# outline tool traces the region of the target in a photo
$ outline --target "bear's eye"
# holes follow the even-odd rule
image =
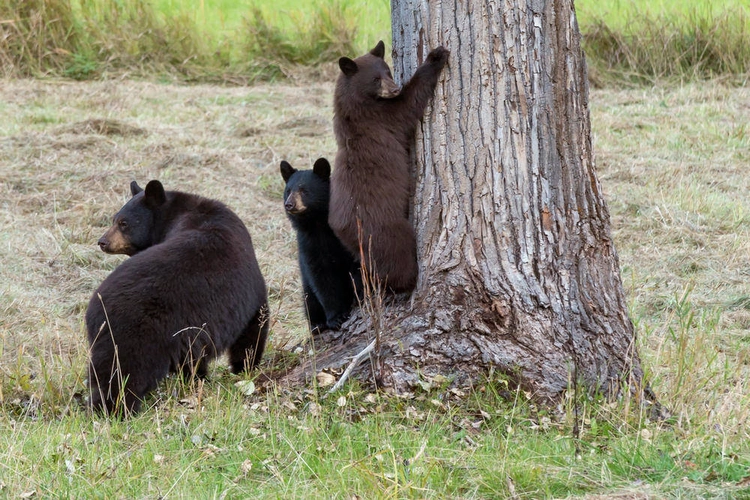
[[[373,79],[374,82],[380,82],[381,78],[380,76],[375,76]]]
[[[128,224],[125,220],[122,220],[118,221],[118,226],[120,229],[124,229],[127,228]]]

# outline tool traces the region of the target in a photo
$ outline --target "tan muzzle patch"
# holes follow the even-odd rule
[[[114,254],[123,254],[130,255],[132,248],[130,244],[119,229],[115,226],[113,226],[99,239],[98,244],[105,253]]]
[[[381,86],[380,90],[379,97],[387,99],[395,97],[400,94],[401,89],[394,81],[388,78],[382,78],[381,81]]]
[[[307,208],[304,204],[301,195],[298,191],[293,191],[287,198],[284,205],[287,212],[291,214],[298,214],[304,212]]]

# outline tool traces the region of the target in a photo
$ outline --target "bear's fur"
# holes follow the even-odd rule
[[[408,216],[411,185],[410,154],[416,128],[433,93],[440,73],[448,59],[449,51],[441,46],[432,50],[403,89],[398,88],[384,59],[384,45],[382,41],[368,53],[353,60],[345,57],[339,60],[340,71],[334,94],[334,130],[338,148],[331,182],[330,225],[345,247],[356,256],[360,255],[357,219],[361,220],[364,263],[393,292],[411,292],[417,281],[416,240]]]
[[[170,372],[205,377],[209,360],[227,351],[232,371],[237,372],[257,366],[264,351],[268,329],[266,287],[256,259],[250,235],[240,218],[222,203],[191,194],[165,190],[159,181],[152,180],[143,191],[135,181],[131,183],[132,197],[113,218],[113,225],[97,243],[104,252],[130,255],[101,284],[91,298],[85,315],[90,347],[89,385],[91,407],[109,414],[125,415],[139,411],[142,399]]]
[[[318,158],[312,170],[296,170],[286,160],[280,163],[280,172],[286,184],[284,194],[284,208],[297,236],[299,265],[307,316],[313,333],[328,329],[338,329],[349,315],[355,295],[355,287],[359,279],[359,270],[352,255],[345,249],[328,224],[330,180],[331,166],[325,158]]]

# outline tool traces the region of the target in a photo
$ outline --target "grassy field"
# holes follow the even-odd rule
[[[714,1],[704,0],[687,2],[676,0],[660,0],[653,2],[638,0],[623,0],[604,2],[582,0],[575,2],[585,50],[590,67],[589,75],[593,84],[601,86],[612,85],[653,84],[660,81],[680,82],[721,77],[736,84],[745,85],[750,68],[747,63],[750,58],[750,2],[725,0]]]
[[[356,21],[357,31],[356,41],[358,49],[373,46],[381,39],[390,40],[390,0],[367,0],[363,1],[343,0],[317,0],[302,2],[298,0],[183,0],[154,0],[155,9],[167,16],[189,15],[199,28],[213,35],[231,37],[235,35],[235,31],[243,29],[243,19],[250,17],[253,10],[258,9],[269,19],[270,24],[280,27],[283,31],[292,31],[315,17],[315,12],[321,9],[342,9],[350,17]]]
[[[628,402],[583,401],[581,438],[574,439],[571,400],[551,409],[538,408],[522,393],[509,393],[499,378],[490,373],[470,395],[441,387],[396,398],[351,383],[334,395],[317,386],[270,390],[255,387],[257,373],[233,377],[222,363],[214,364],[205,384],[168,379],[150,399],[147,411],[126,423],[90,417],[81,407],[87,353],[82,317],[91,292],[123,258],[102,254],[95,243],[128,195],[130,181],[158,178],[168,187],[220,198],[247,222],[269,289],[272,309],[271,348],[261,367],[262,372],[308,354],[288,352],[304,335],[294,238],[281,206],[280,159],[307,169],[318,156],[333,157],[331,83],[298,86],[279,84],[250,87],[189,86],[120,80],[92,82],[4,80],[0,92],[0,178],[0,392],[0,497],[17,498],[449,498],[750,498],[750,203],[746,167],[750,158],[750,90],[716,84],[625,90],[594,90],[591,101],[598,170],[612,216],[615,240],[645,369],[656,393],[674,416],[665,422],[651,422]]]
[[[673,18],[680,16],[712,17],[721,15],[727,12],[737,13],[744,11],[747,15],[750,4],[747,0],[694,0],[687,2],[680,0],[655,0],[651,1],[637,0],[613,0],[607,1],[585,0],[575,0],[576,11],[582,27],[587,27],[596,22],[603,21],[608,25],[614,28],[625,28],[633,19],[656,18]]]
[[[295,76],[299,66],[316,67],[344,55],[360,54],[380,39],[390,42],[390,1],[318,0],[307,2],[296,0],[130,0],[116,3],[102,0],[8,0],[0,4],[0,76],[63,76],[83,80],[158,74],[165,79],[198,82],[246,83]],[[737,84],[744,84],[750,71],[750,3],[743,1],[614,0],[601,2],[582,0],[575,3],[594,85],[638,85],[669,81],[689,81],[720,77]]]

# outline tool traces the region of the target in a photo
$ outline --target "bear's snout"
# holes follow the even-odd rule
[[[381,81],[381,86],[379,94],[379,97],[386,99],[394,98],[400,94],[402,89],[401,86],[397,85],[392,79],[388,78],[383,78]]]
[[[288,213],[293,215],[298,214],[304,212],[307,208],[305,204],[299,191],[294,191],[289,195],[285,201],[284,205],[285,209]]]
[[[106,252],[106,247],[107,249],[108,242],[105,237],[103,237],[99,239],[97,243],[101,250]]]

